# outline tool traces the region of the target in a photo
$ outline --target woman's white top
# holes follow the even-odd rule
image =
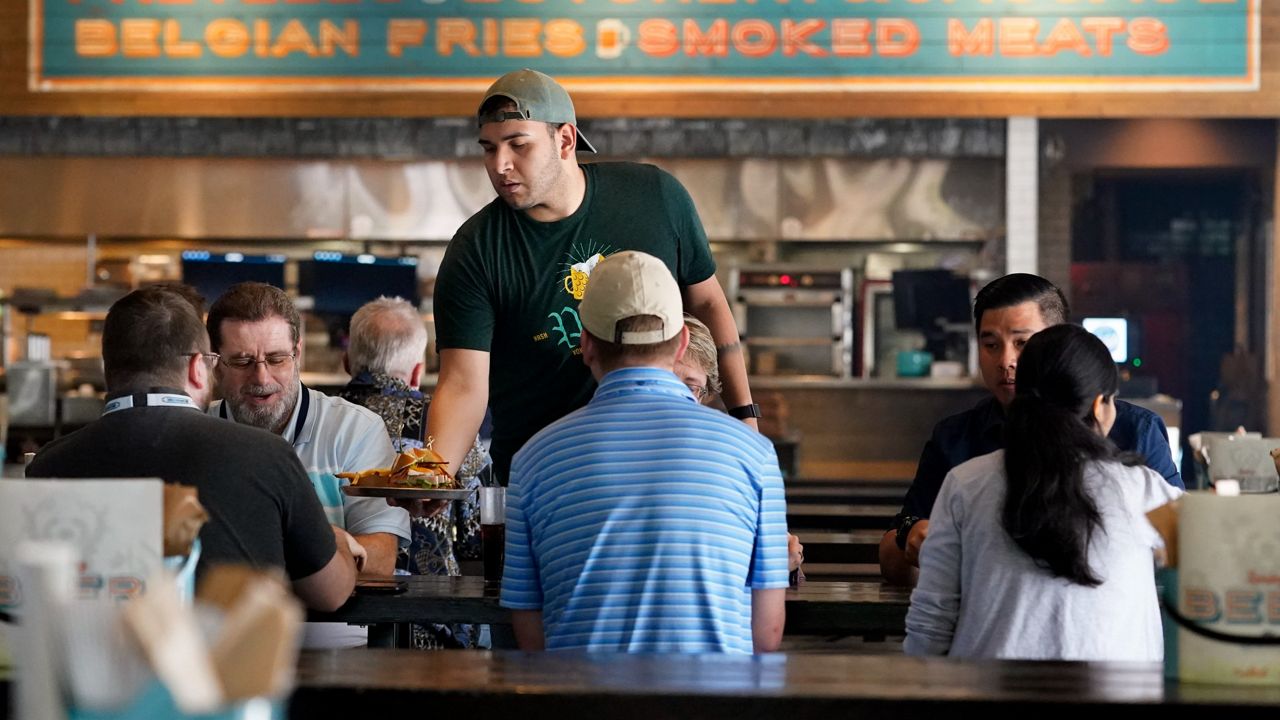
[[[1162,543],[1144,514],[1182,495],[1154,471],[1142,466],[1127,467],[1117,462],[1094,462],[1085,467],[1084,480],[1103,518],[1088,548],[1090,566],[1103,583],[1089,588],[1052,575],[1015,544],[1003,527],[1001,517],[1006,491],[1003,449],[954,467],[944,482],[932,512],[927,538],[921,549],[919,580],[907,614],[905,650],[908,654],[987,658],[1130,661],[1160,661],[1163,656],[1163,636],[1154,580],[1153,549]]]

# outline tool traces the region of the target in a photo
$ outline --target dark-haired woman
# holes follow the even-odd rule
[[[1114,421],[1118,374],[1108,351],[1098,339],[1076,325],[1055,325],[1036,334],[1027,343],[1019,360],[1015,396],[1007,411],[1005,449],[956,466],[946,478],[934,508],[930,533],[921,550],[920,576],[907,617],[906,653],[991,658],[1160,661],[1163,655],[1162,633],[1153,575],[1153,549],[1159,541],[1144,513],[1182,494],[1135,458],[1123,457],[1105,437]]]

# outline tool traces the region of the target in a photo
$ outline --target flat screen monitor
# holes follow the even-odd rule
[[[318,314],[347,318],[364,304],[381,296],[400,297],[415,305],[419,303],[416,257],[379,257],[369,254],[349,255],[336,252],[317,251],[312,260],[301,263],[299,269],[299,294],[312,297],[314,301],[313,310]]]
[[[1087,317],[1082,319],[1082,324],[1085,329],[1099,338],[1107,348],[1116,363],[1127,363],[1131,355],[1131,350],[1129,344],[1129,323],[1126,318],[1118,317]]]
[[[944,325],[968,324],[971,314],[970,282],[967,277],[959,276],[947,270],[896,270],[892,276],[895,326],[899,329],[912,329],[922,331],[927,337],[945,333]]]
[[[183,251],[181,258],[183,283],[191,286],[204,297],[207,304],[212,304],[234,284],[247,281],[256,281],[272,285],[283,290],[285,286],[285,265],[286,259],[284,255],[251,255],[233,252],[227,253],[216,253],[200,250]]]

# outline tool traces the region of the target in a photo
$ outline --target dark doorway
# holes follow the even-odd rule
[[[1122,368],[1134,393],[1154,389],[1182,400],[1182,436],[1239,421],[1260,424],[1265,395],[1245,399],[1246,406],[1226,412],[1221,401],[1223,363],[1231,356],[1245,364],[1231,376],[1261,371],[1258,360],[1263,328],[1263,211],[1260,177],[1250,170],[1141,171],[1097,172],[1075,178],[1072,230],[1072,294],[1074,315],[1124,317],[1130,321],[1131,354]]]

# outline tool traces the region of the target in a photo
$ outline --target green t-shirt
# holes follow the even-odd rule
[[[512,455],[537,431],[588,401],[596,385],[580,356],[581,323],[576,312],[591,269],[599,259],[625,249],[642,251],[658,257],[668,266],[682,288],[711,278],[716,270],[704,230],[688,193],[675,178],[654,166],[634,163],[585,163],[586,190],[582,204],[572,216],[551,223],[536,222],[497,199],[469,219],[452,239],[438,273],[433,305],[438,349],[472,349],[490,352],[489,403],[493,417],[492,453],[498,477],[505,483]]]

